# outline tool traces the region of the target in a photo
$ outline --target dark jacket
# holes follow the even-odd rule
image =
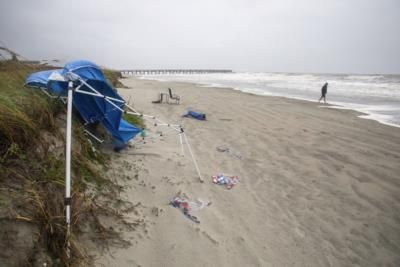
[[[321,89],[322,96],[323,95],[325,95],[327,93],[328,83],[325,83]]]

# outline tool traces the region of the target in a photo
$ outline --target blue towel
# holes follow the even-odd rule
[[[202,113],[189,110],[187,113],[188,114],[182,115],[185,117],[191,117],[198,120],[206,120],[206,114]]]

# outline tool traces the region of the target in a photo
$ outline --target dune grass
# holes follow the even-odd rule
[[[4,155],[10,146],[17,146],[23,149],[27,148],[31,142],[37,138],[41,130],[51,130],[55,127],[54,118],[61,109],[58,103],[49,100],[41,96],[39,91],[31,90],[26,90],[23,86],[26,75],[30,72],[43,69],[43,67],[23,64],[15,62],[0,61],[0,155]]]
[[[125,86],[118,80],[122,78],[121,73],[116,71],[108,69],[103,69],[103,72],[106,78],[111,84],[114,88],[124,88]]]
[[[123,117],[126,121],[134,125],[139,128],[144,129],[146,128],[143,118],[137,115],[129,114],[124,114]]]
[[[0,209],[8,211],[0,220],[23,221],[35,225],[40,231],[37,241],[51,258],[58,259],[60,266],[81,266],[90,265],[89,259],[76,238],[81,232],[81,227],[90,223],[90,227],[104,238],[103,243],[108,238],[118,238],[122,241],[121,237],[110,229],[106,229],[102,226],[97,217],[98,212],[105,213],[118,219],[123,220],[121,213],[103,205],[98,205],[94,200],[100,195],[115,199],[115,193],[121,190],[118,185],[103,175],[105,167],[108,163],[109,157],[93,146],[86,137],[78,119],[73,119],[73,144],[72,167],[73,189],[72,216],[71,259],[66,258],[66,246],[64,207],[64,188],[65,166],[64,156],[65,138],[62,130],[65,126],[65,106],[56,99],[50,99],[38,90],[24,87],[25,78],[30,73],[50,68],[46,66],[25,64],[12,61],[0,61],[0,195],[9,201],[0,201]],[[29,258],[24,260],[28,264],[34,262],[35,253],[31,253]]]

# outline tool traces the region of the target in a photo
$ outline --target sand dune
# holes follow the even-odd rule
[[[130,78],[122,81],[131,88],[118,90],[127,100],[130,96],[134,107],[148,114],[153,114],[170,123],[183,123],[199,164],[205,183],[200,183],[187,150],[182,157],[178,136],[162,127],[150,127],[148,142],[114,156],[116,174],[131,177],[125,184],[128,188],[124,195],[134,203],[140,202],[132,218],[142,218],[143,226],[124,235],[134,243],[128,249],[114,248],[98,258],[97,265],[109,266],[400,266],[400,129],[358,118],[353,111],[318,108],[320,104],[275,97],[261,97],[227,89],[198,87],[194,84],[149,81]],[[179,190],[191,197],[209,200],[213,203],[195,214],[201,222],[197,224],[187,219],[179,210],[167,204]],[[151,104],[159,92],[165,92],[170,87],[183,98],[181,105]],[[210,177],[221,172],[237,175],[240,181],[232,190],[213,184]],[[180,117],[188,107],[208,113],[206,122]],[[164,131],[164,137],[153,139],[154,129]],[[229,147],[231,153],[219,152],[217,146]],[[122,168],[131,165],[135,168]]]

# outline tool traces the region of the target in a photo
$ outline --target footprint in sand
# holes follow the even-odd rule
[[[200,233],[215,245],[219,245],[219,242],[215,239],[209,234],[205,231],[200,229],[200,228],[197,227],[195,230],[196,230],[196,232]]]
[[[151,212],[154,216],[158,217],[160,214],[162,210],[157,207],[153,207],[151,210]]]
[[[304,231],[297,227],[295,228],[295,232],[299,237],[304,238],[305,238],[305,234],[306,235]]]
[[[168,184],[173,185],[180,185],[184,183],[185,182],[181,181],[175,182],[173,179],[175,178],[169,178],[168,176],[164,176],[163,175],[162,180],[167,182]]]
[[[182,167],[186,165],[185,164],[179,161],[178,160],[177,165],[178,167]]]

